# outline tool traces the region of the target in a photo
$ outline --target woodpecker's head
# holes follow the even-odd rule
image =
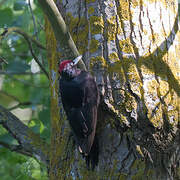
[[[59,72],[61,75],[62,76],[66,76],[73,77],[77,75],[77,72],[79,72],[76,65],[77,65],[77,64],[82,57],[83,56],[79,56],[73,60],[66,60],[62,61],[59,65]]]

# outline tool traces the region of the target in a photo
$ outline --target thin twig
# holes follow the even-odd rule
[[[34,33],[35,31],[34,35],[35,34],[37,40],[39,40],[38,33],[38,29],[36,25],[36,23],[35,16],[34,16],[31,4],[30,0],[28,0],[29,8],[30,8],[30,12],[32,16],[34,28]],[[40,49],[41,62],[44,66],[44,63],[45,65],[44,60],[42,56],[41,49]]]
[[[32,45],[30,40],[25,37],[26,40],[29,46],[30,50],[31,53],[34,59],[39,66],[45,74],[49,80],[49,76],[48,73],[41,63],[40,62],[36,56],[33,50]]]
[[[34,75],[45,74],[41,72],[32,73],[30,72],[17,72],[5,71],[1,71],[0,69],[0,75],[24,75],[22,76],[27,75]]]
[[[46,50],[46,48],[38,41],[31,36],[30,36],[25,32],[19,28],[15,27],[11,27],[13,28],[8,28],[8,31],[6,30],[5,29],[6,33],[0,36],[0,40],[6,36],[7,36],[13,32],[15,32],[23,36],[24,37],[25,37],[31,41],[38,47],[44,50]]]
[[[37,29],[35,17],[33,12],[30,0],[28,0],[28,3],[31,15],[32,15],[32,17],[34,28],[34,33],[36,37],[36,40],[39,40],[38,33],[38,29]],[[40,50],[41,62],[44,66],[44,60],[42,56],[41,49]]]
[[[0,57],[0,64],[2,62],[6,64],[8,64],[8,62],[2,57]]]
[[[18,104],[8,109],[10,111],[11,111],[20,107],[21,106],[27,106],[32,105],[32,102],[19,102]]]
[[[8,77],[16,81],[18,81],[26,85],[27,85],[38,88],[47,88],[50,86],[41,86],[35,85],[25,81],[18,79],[13,76],[7,74]]]
[[[18,103],[18,104],[8,109],[10,111],[20,107],[21,106],[27,106],[32,105],[32,102],[22,102],[16,97],[2,90],[0,90],[0,94],[4,94],[4,95],[9,97],[15,101],[19,102]]]
[[[66,25],[60,12],[59,12],[57,7],[54,1],[50,0],[38,0],[40,6],[45,14],[46,14],[50,24],[53,30],[57,41],[60,45],[61,47],[60,53],[62,53],[62,56],[66,57],[68,59],[73,59],[79,56],[80,55],[74,42]],[[78,63],[78,67],[81,69],[86,70],[86,67],[83,61],[81,59]]]
[[[11,143],[11,145],[7,143],[0,141],[0,145],[4,147],[5,148],[9,149],[11,151],[15,152],[28,156],[32,157],[32,154],[26,151],[23,151],[23,148],[19,145],[12,145]]]
[[[41,30],[45,31],[45,29],[43,25],[42,23],[41,25],[41,23],[38,19],[37,22]]]
[[[7,35],[5,34],[8,32],[8,28],[6,27],[5,26],[4,30],[0,35],[1,36]]]
[[[0,105],[0,123],[9,133],[13,138],[17,140],[18,144],[19,145],[13,145],[5,143],[1,141],[0,140],[0,145],[4,146],[12,151],[13,151],[30,156],[37,158],[46,164],[48,163],[49,157],[49,151],[48,146],[49,146],[40,136],[40,134],[36,134],[27,126],[23,123],[14,115],[9,111]]]
[[[33,12],[31,5],[31,4],[30,0],[28,0],[28,4],[29,6],[30,12],[32,16],[33,23],[35,32],[36,39],[38,40],[38,36],[37,33],[37,31],[38,33],[37,28],[34,15]]]
[[[41,48],[43,47],[38,41],[34,39],[26,33],[20,29],[18,28],[9,28],[7,33],[2,36],[0,36],[0,41],[6,34],[6,37],[9,33],[10,35],[10,32],[15,32],[21,34],[27,42],[31,53],[34,59],[41,69],[45,74],[49,80],[49,76],[48,73],[41,63],[40,62],[36,56],[33,50],[31,42],[37,43],[36,44],[37,46],[41,46]]]
[[[5,95],[6,96],[7,96],[18,102],[20,102],[20,100],[16,97],[2,90],[0,90],[0,93]]]

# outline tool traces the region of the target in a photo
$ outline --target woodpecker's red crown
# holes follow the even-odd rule
[[[77,64],[82,57],[82,55],[79,55],[79,56],[75,58],[75,59],[71,61],[72,60],[65,60],[60,63],[59,68],[59,73],[61,74],[64,69],[65,67],[66,69],[66,66],[70,63],[73,63],[70,65],[74,66],[77,65]],[[70,71],[70,66],[69,68],[67,67]]]
[[[59,66],[59,73],[61,73],[67,64],[73,62],[70,60],[65,60],[61,62]]]

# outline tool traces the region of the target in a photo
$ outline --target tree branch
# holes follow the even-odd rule
[[[16,78],[13,76],[12,75],[14,74],[8,75],[10,74],[6,74],[7,76],[15,81],[17,81],[26,85],[38,88],[47,88],[50,86],[41,86],[33,84],[23,80]]]
[[[31,2],[32,1],[28,0],[28,4],[30,11],[30,12],[32,16],[33,23],[34,27],[34,33],[37,41],[38,39],[39,41],[38,32],[38,31],[35,18],[31,4]],[[44,66],[44,59],[42,58],[42,54],[40,49],[41,59],[41,61]]]
[[[19,102],[18,104],[8,109],[8,111],[11,111],[20,107],[21,106],[27,106],[32,105],[32,102]]]
[[[19,72],[5,71],[1,71],[0,69],[0,75],[24,75],[22,76],[27,75],[38,75],[43,73],[41,72],[34,73],[28,72]]]
[[[15,152],[28,156],[32,157],[32,154],[28,152],[24,151],[23,150],[21,146],[19,145],[14,145],[10,144],[0,141],[0,146],[4,146],[2,147],[9,149],[11,151]]]
[[[2,62],[6,64],[8,64],[8,62],[2,57],[0,57],[0,63],[2,63]]]
[[[2,90],[0,90],[0,93],[5,95],[6,96],[7,96],[14,100],[15,101],[20,102],[20,100],[16,97],[10,94],[9,94],[6,92]]]
[[[47,164],[49,159],[49,150],[48,146],[45,141],[41,139],[39,135],[33,132],[14,115],[10,112],[5,109],[4,107],[0,106],[0,124],[17,140],[19,144],[18,146],[12,148],[12,146],[6,144],[6,147],[17,152],[28,155],[29,156],[35,157],[37,159]]]
[[[79,56],[80,55],[77,49],[65,23],[62,17],[62,16],[58,10],[58,9],[55,4],[54,1],[50,0],[38,0],[39,3],[44,13],[45,14],[46,14],[55,34],[56,39],[58,43],[59,43],[61,47],[60,52],[64,57],[69,59],[73,59]],[[78,64],[78,66],[82,69],[86,70],[85,64],[84,64],[82,60],[80,60]]]
[[[4,32],[2,36],[2,33],[0,39],[1,41],[2,37],[6,36],[12,32],[15,32],[22,35],[25,39],[27,42],[31,53],[34,59],[40,67],[47,77],[49,80],[49,76],[47,72],[36,56],[33,50],[31,42],[35,43],[39,48],[45,49],[45,47],[38,42],[38,41],[34,39],[26,33],[20,29],[15,27],[13,28],[9,28],[8,31],[7,29],[5,34]]]
[[[55,34],[55,36],[58,42],[60,43],[62,51],[60,52],[67,58],[72,59],[80,55],[77,49],[65,23],[61,14],[55,4],[54,1],[48,0],[38,0],[39,3],[41,7],[44,12],[44,14],[46,14]],[[101,108],[110,114],[110,115],[114,120],[115,118],[115,123],[118,128],[124,131],[128,128],[128,124],[122,123],[121,125],[120,122],[120,118],[117,113],[110,104],[110,103],[104,101],[102,102],[101,103]],[[81,69],[86,69],[86,68],[82,60],[78,62],[78,64]]]
[[[32,8],[31,3],[31,2],[32,1],[28,0],[28,4],[30,11],[30,12],[32,16],[33,23],[34,27],[34,31],[36,31],[34,33],[36,37],[37,41],[38,39],[37,31],[38,33],[37,29],[35,19]]]
[[[8,111],[12,111],[12,110],[20,107],[21,106],[27,106],[32,105],[32,102],[27,102],[29,101],[25,102],[22,102],[16,97],[12,95],[7,93],[4,91],[0,90],[0,94],[4,94],[4,95],[9,97],[18,103],[14,106],[8,109]]]
[[[0,40],[6,36],[7,36],[13,32],[17,33],[21,35],[26,39],[28,39],[32,42],[38,47],[44,50],[46,50],[46,49],[40,42],[36,40],[25,32],[19,28],[15,27],[10,27],[12,28],[5,29],[5,30],[0,36]]]
[[[31,41],[30,40],[25,38],[26,39],[30,49],[30,51],[34,59],[40,67],[47,77],[49,80],[49,76],[48,73],[38,59],[34,53],[31,43]]]
[[[20,29],[15,27],[11,28],[10,28],[7,30],[6,28],[5,33],[1,34],[0,39],[0,40],[5,36],[9,35],[10,33],[15,32],[22,35],[27,42],[31,53],[34,59],[40,67],[47,77],[49,80],[49,76],[46,70],[40,62],[36,56],[33,50],[31,42],[35,43],[39,48],[46,49],[43,45],[41,45],[38,41],[34,39],[26,33]]]

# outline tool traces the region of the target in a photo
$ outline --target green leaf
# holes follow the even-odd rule
[[[32,117],[27,117],[33,119],[31,127],[34,131],[39,133],[43,138],[46,137],[50,142],[50,124],[49,120],[50,116],[49,108],[50,108],[49,98],[50,94],[48,86],[48,80],[44,74],[40,74],[36,75],[12,75],[4,76],[4,82],[3,80],[2,90],[11,95],[17,98],[22,102],[31,102],[34,104],[29,108],[33,109]],[[41,164],[31,158],[20,155],[18,153],[12,152],[7,149],[0,146],[0,180],[9,180],[13,179],[18,180],[27,180],[36,179],[47,180],[46,168]],[[13,33],[14,34],[9,34],[7,38],[4,38],[0,46],[0,52],[3,57],[8,61],[8,65],[4,64],[4,71],[19,72],[30,72],[30,66],[27,65],[32,59],[27,42],[19,34]],[[33,35],[35,30],[33,23],[32,15],[29,11],[26,0],[6,0],[0,8],[0,28],[2,28],[0,32],[1,34],[4,30],[4,26],[10,27],[14,26],[19,27],[30,35]],[[39,7],[37,0],[34,0],[32,4],[33,6],[33,12],[36,22],[39,41],[45,44],[45,33],[41,28],[44,24],[44,18],[42,10]],[[4,128],[0,127],[0,140],[1,140],[10,144],[15,144],[13,138],[7,135],[7,131]],[[8,108],[13,106],[15,100],[11,97],[4,97],[0,93],[0,104]],[[40,53],[45,60],[46,52],[45,51],[39,52],[39,48],[37,48],[33,43],[33,49],[38,58]],[[45,61],[45,67],[47,67],[47,62]],[[41,110],[42,115],[39,115]],[[39,88],[39,86],[43,86]],[[39,22],[41,25],[40,27]]]
[[[44,109],[40,112],[39,113],[39,119],[43,121],[43,123],[48,124],[49,124],[50,120],[50,109],[48,108],[49,109]]]
[[[43,110],[39,112],[38,117],[39,115],[39,120],[42,121],[43,125],[43,132],[41,129],[42,134],[41,132],[41,136],[47,140],[47,141],[50,140],[50,131],[51,133],[50,129],[51,131],[50,124],[50,111],[49,107],[45,109],[43,109]]]
[[[33,120],[32,119],[28,125],[30,127],[32,127],[30,128],[34,131],[32,132],[38,133],[42,133],[44,129],[44,125],[43,124],[40,120],[34,119]]]
[[[24,72],[29,69],[31,69],[29,68],[31,67],[22,61],[14,61],[10,63],[9,63],[7,67],[7,70],[11,72],[20,72],[18,73]]]
[[[31,101],[34,105],[39,104],[41,104],[44,97],[44,95],[45,89],[41,88],[32,88],[32,89],[30,97]]]
[[[24,8],[27,4],[25,1],[16,1],[14,4],[13,10],[14,9],[16,11],[23,10]]]
[[[29,32],[29,28],[31,25],[31,21],[32,17],[31,17],[29,12],[27,8],[25,8],[23,12],[18,16],[16,18],[15,23],[14,21],[15,25],[16,25],[20,27],[26,31]]]
[[[9,8],[5,8],[7,9],[0,10],[0,26],[1,28],[6,26],[10,26],[13,20],[13,13],[11,9]]]
[[[5,134],[0,136],[0,141],[2,141],[9,144],[18,144],[16,140],[9,134]]]
[[[3,90],[9,94],[16,97],[23,102],[29,101],[30,87],[25,84],[22,83],[18,81],[13,80],[13,81],[9,78],[7,76],[3,84]],[[20,79],[19,77],[18,79]]]

